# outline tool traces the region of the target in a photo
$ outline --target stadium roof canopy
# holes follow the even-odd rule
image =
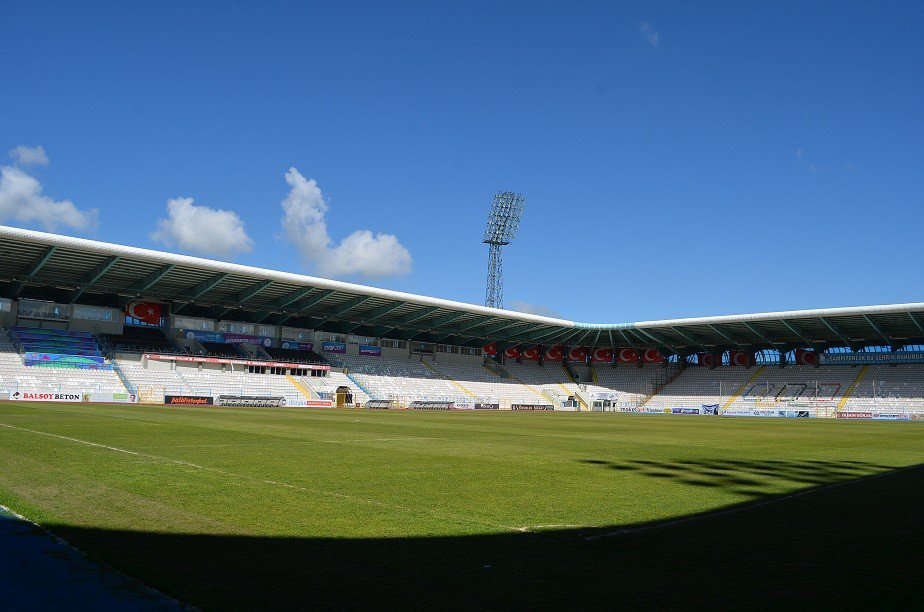
[[[588,324],[486,307],[296,274],[15,228],[0,226],[0,290],[7,298],[21,297],[122,308],[131,300],[142,299],[169,303],[173,314],[281,325],[358,335],[478,347],[496,340],[502,348],[513,345],[651,347],[667,354],[687,354],[738,348],[752,350],[842,346],[858,349],[864,346],[900,346],[924,343],[924,303],[781,312],[610,324]]]

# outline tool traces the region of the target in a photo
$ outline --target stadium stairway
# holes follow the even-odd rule
[[[580,390],[580,384],[579,384],[572,368],[567,361],[563,361],[561,365],[567,377],[575,387],[573,391],[568,389],[564,384],[558,383],[559,387],[565,392],[566,396],[574,396],[579,405],[579,410],[589,410],[589,403],[587,399]]]
[[[681,376],[684,370],[678,368],[662,383],[652,390],[652,392],[645,396],[639,406],[642,407],[646,404],[665,388]]]
[[[313,393],[311,390],[301,383],[291,375],[287,374],[286,377],[289,382],[297,389],[302,396],[309,400],[317,399],[317,394]]]
[[[371,399],[379,399],[373,394],[353,376],[347,368],[343,368],[343,372],[346,377],[360,390],[364,393]]]
[[[744,392],[754,384],[765,370],[767,366],[763,365],[758,367],[754,374],[742,385],[735,392],[722,407],[722,411],[725,411],[733,405],[735,401],[739,399]]]
[[[863,380],[869,371],[870,367],[869,365],[864,365],[860,370],[855,378],[847,388],[837,405],[837,411],[842,411],[848,401],[855,391],[857,387]]]
[[[439,377],[449,382],[465,394],[477,401],[482,399],[465,387],[461,383],[440,371],[433,365],[422,359],[421,363],[427,368]]]
[[[558,400],[536,388],[530,385],[516,376],[509,371],[498,364],[495,367],[506,374],[506,378],[513,380],[527,388],[531,392],[538,396],[542,400],[550,402],[553,407],[559,404]],[[485,367],[485,368],[494,375],[500,378],[505,378],[491,368]]]

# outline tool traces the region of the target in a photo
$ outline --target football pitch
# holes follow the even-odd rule
[[[2,403],[0,407],[0,502],[62,537],[88,555],[185,602],[205,608],[408,606],[474,607],[681,606],[723,607],[921,602],[924,425],[913,423],[554,413],[380,411]]]

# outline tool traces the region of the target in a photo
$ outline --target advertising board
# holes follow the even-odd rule
[[[323,352],[339,354],[346,354],[346,344],[339,342],[333,342],[327,341],[322,343],[322,350]]]
[[[209,396],[174,395],[164,395],[164,403],[167,405],[213,405],[214,403],[213,397]]]
[[[17,391],[12,392],[9,397],[13,400],[51,402],[64,402],[73,403],[83,401],[83,397],[81,393],[68,393]]]
[[[286,403],[285,397],[259,397],[231,395],[219,395],[214,405],[221,406],[252,407],[284,407]]]
[[[377,346],[367,345],[359,345],[359,355],[368,356],[381,356],[381,348]]]

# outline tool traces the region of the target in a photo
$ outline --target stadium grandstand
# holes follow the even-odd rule
[[[77,401],[467,409],[614,411],[684,414],[905,419],[924,418],[924,303],[826,309],[611,324],[580,323],[288,273],[9,227],[0,227],[0,398]]]

